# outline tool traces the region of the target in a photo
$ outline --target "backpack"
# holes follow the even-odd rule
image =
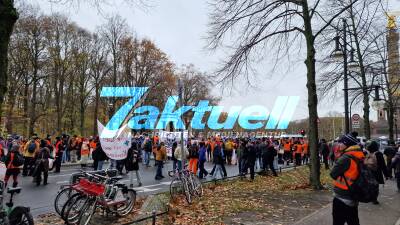
[[[30,153],[34,153],[36,149],[36,143],[33,141],[31,141],[28,147],[28,152]]]
[[[14,157],[12,163],[13,166],[18,167],[22,166],[24,163],[24,158],[21,154],[17,153],[14,153]]]
[[[357,179],[350,185],[348,183],[346,179],[344,178],[345,183],[348,188],[353,200],[360,201],[358,202],[368,203],[376,200],[378,196],[379,192],[379,185],[373,174],[373,172],[362,162],[356,158],[352,156],[348,155],[349,157],[357,163],[357,169],[359,173],[359,175]]]
[[[370,169],[374,171],[377,171],[378,169],[377,158],[375,153],[376,153],[375,151],[374,153],[370,153],[366,156],[364,160],[364,164]]]

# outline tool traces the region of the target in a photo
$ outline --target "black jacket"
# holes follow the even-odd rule
[[[125,166],[127,171],[134,171],[139,170],[139,168],[140,154],[138,150],[132,147],[130,148],[129,148],[126,160],[125,161]]]
[[[375,177],[379,184],[384,184],[384,176],[387,177],[388,177],[388,173],[385,161],[383,155],[380,151],[378,151],[375,153],[377,160],[378,168],[375,172],[374,170],[373,173]]]
[[[93,151],[92,155],[93,159],[99,161],[103,161],[108,159],[108,157],[103,150],[101,146],[100,142],[98,142],[96,147],[95,151]]]
[[[222,156],[222,148],[219,146],[215,146],[215,148],[213,152],[213,160],[214,164],[217,164],[222,165],[224,161],[223,157]]]

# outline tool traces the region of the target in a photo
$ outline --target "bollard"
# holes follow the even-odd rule
[[[152,225],[155,225],[156,223],[156,212],[154,209],[152,212]]]

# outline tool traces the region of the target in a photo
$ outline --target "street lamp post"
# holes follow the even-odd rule
[[[184,141],[184,129],[181,129],[181,135],[180,133],[181,139],[181,167],[183,170],[185,163],[185,158]],[[178,83],[179,101],[180,108],[182,109],[183,103],[183,85],[181,79],[178,79]]]
[[[343,87],[344,95],[344,106],[345,122],[344,120],[345,126],[345,133],[350,133],[350,119],[349,110],[348,81],[348,77],[349,69],[353,69],[359,66],[354,60],[354,50],[351,45],[351,41],[349,45],[347,40],[348,30],[348,25],[346,19],[342,18],[342,27],[340,31],[343,35],[342,39],[343,43],[340,42],[341,37],[340,37],[339,32],[335,39],[336,46],[332,56],[335,58],[339,59],[343,58],[344,69],[343,70],[344,89]],[[350,53],[350,62],[348,62],[348,53]],[[348,46],[352,49],[348,52]]]

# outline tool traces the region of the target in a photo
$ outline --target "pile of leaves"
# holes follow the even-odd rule
[[[315,209],[322,206],[327,201],[315,200],[309,197],[313,191],[309,184],[309,169],[306,167],[302,167],[283,173],[278,177],[266,176],[259,176],[252,182],[246,179],[239,179],[224,181],[217,184],[210,183],[204,187],[204,196],[194,201],[191,205],[187,204],[183,196],[174,202],[170,202],[170,209],[168,217],[163,224],[224,224],[228,220],[230,224],[242,217],[252,217],[256,221],[267,218],[277,218],[284,217],[290,221],[294,221],[298,213],[304,216],[305,212],[310,213]],[[324,185],[331,182],[326,171],[322,171],[321,180]],[[292,206],[297,206],[293,211],[287,210]],[[299,207],[304,211],[298,211]],[[242,223],[238,220],[238,224]]]

